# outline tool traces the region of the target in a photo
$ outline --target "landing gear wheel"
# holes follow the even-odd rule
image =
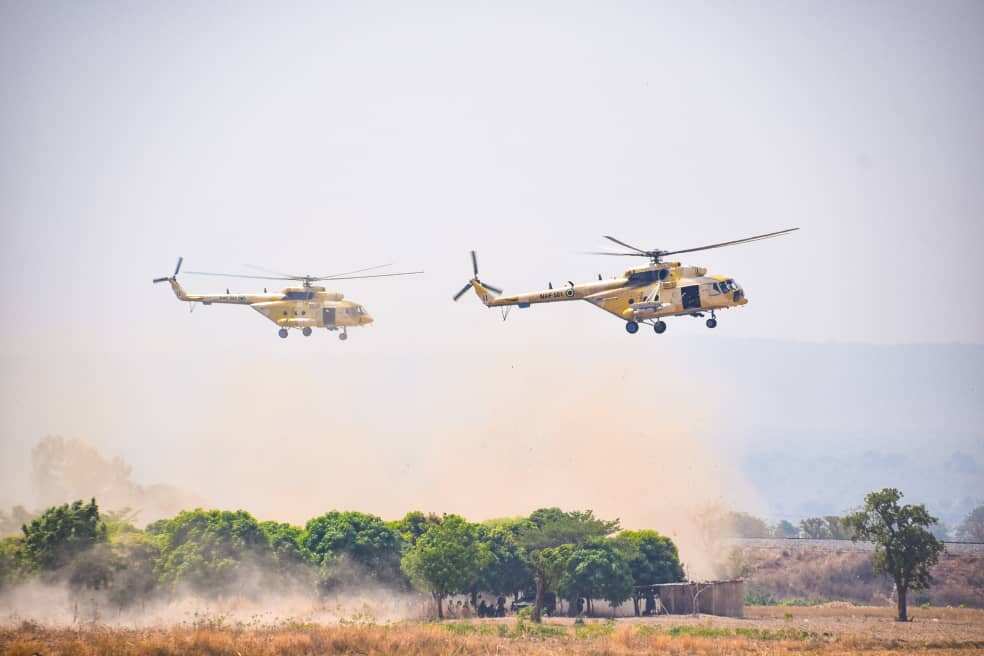
[[[654,330],[656,334],[661,334],[665,332],[667,328],[667,324],[663,321],[658,321],[654,323]]]
[[[287,338],[288,334],[288,330],[285,328],[281,328],[278,332],[279,337],[283,338]]]
[[[630,334],[634,334],[638,331],[639,327],[638,323],[634,321],[627,322],[625,327],[627,332]]]
[[[309,327],[304,327],[302,330],[302,334],[306,337],[310,336],[312,333],[312,329]]]
[[[347,333],[345,332],[343,332],[339,334],[339,339],[343,341],[347,339]]]
[[[717,325],[717,320],[714,318],[708,318],[706,322],[707,327],[712,329],[716,327]]]

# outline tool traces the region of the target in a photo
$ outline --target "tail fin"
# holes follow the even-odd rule
[[[493,289],[486,285],[476,278],[469,282],[470,283],[476,294],[483,303],[484,305],[488,306],[491,300],[495,299],[501,294],[501,290]]]

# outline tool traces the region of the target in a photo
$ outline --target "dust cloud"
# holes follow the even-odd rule
[[[705,380],[694,379],[671,352],[646,359],[631,345],[606,347],[603,355],[581,350],[532,353],[525,349],[438,351],[389,356],[350,352],[322,366],[302,356],[284,356],[281,366],[286,375],[273,375],[261,361],[219,359],[195,371],[194,385],[154,387],[124,363],[106,363],[117,373],[106,380],[129,380],[134,409],[146,397],[174,412],[162,415],[157,438],[145,440],[139,472],[173,485],[160,488],[135,484],[127,463],[100,455],[91,447],[72,439],[46,441],[33,478],[38,496],[52,502],[95,496],[106,509],[125,506],[141,510],[141,523],[196,505],[249,510],[260,518],[299,523],[333,509],[362,510],[392,520],[411,510],[458,513],[474,520],[525,514],[539,507],[592,508],[600,517],[620,518],[625,528],[654,528],[674,538],[691,578],[717,576],[718,547],[698,518],[710,506],[756,511],[759,499],[715,443],[714,427],[721,419],[714,400],[723,390]],[[176,377],[191,365],[177,357],[154,368],[164,380]],[[140,434],[147,420],[123,413],[120,429]],[[158,499],[159,488],[173,493]]]

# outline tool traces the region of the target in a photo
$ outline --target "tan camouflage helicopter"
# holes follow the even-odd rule
[[[198,272],[186,272],[186,274],[267,280],[284,280],[301,282],[301,287],[288,287],[279,292],[247,295],[231,294],[227,288],[226,294],[206,295],[188,294],[176,279],[184,259],[179,257],[174,273],[169,277],[154,278],[153,283],[169,282],[178,299],[191,303],[191,310],[198,301],[204,305],[219,304],[248,305],[279,326],[278,334],[282,338],[288,337],[288,329],[300,329],[304,336],[310,336],[314,328],[325,328],[330,331],[339,331],[339,340],[347,340],[347,327],[364,326],[372,323],[373,319],[362,305],[351,300],[345,300],[342,293],[326,291],[325,287],[311,284],[317,282],[415,275],[424,272],[420,271],[363,275],[354,275],[391,266],[387,264],[325,276],[290,275],[269,271],[277,275],[269,276]]]
[[[591,252],[599,255],[649,258],[648,265],[628,269],[619,277],[604,279],[599,275],[597,281],[578,284],[569,281],[564,288],[554,289],[552,283],[544,290],[503,297],[503,290],[479,280],[476,253],[471,251],[474,276],[452,299],[456,301],[472,288],[487,307],[502,307],[504,320],[510,307],[529,308],[532,304],[584,300],[624,320],[627,333],[636,334],[641,323],[651,324],[658,335],[668,328],[663,318],[677,316],[707,317],[706,324],[709,329],[717,326],[716,311],[747,304],[748,300],[742,287],[729,277],[707,274],[706,268],[697,266],[682,266],[680,262],[663,262],[665,256],[699,251],[740,244],[783,235],[799,229],[791,228],[779,231],[731,241],[672,251],[656,249],[644,250],[607,235],[606,239],[626,248],[631,252]]]

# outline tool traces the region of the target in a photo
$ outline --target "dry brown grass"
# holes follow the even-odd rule
[[[941,609],[907,624],[894,623],[884,610],[833,606],[809,608],[752,608],[748,619],[669,617],[608,623],[595,621],[578,628],[569,621],[555,620],[542,629],[510,620],[433,623],[403,623],[384,625],[282,625],[270,627],[186,625],[155,629],[128,629],[96,627],[50,629],[29,623],[0,630],[0,652],[14,656],[129,656],[134,655],[174,656],[188,654],[214,656],[311,656],[323,654],[397,655],[401,656],[523,654],[542,656],[564,654],[610,656],[653,653],[680,655],[864,654],[870,656],[913,653],[942,654],[984,653],[984,611]]]

